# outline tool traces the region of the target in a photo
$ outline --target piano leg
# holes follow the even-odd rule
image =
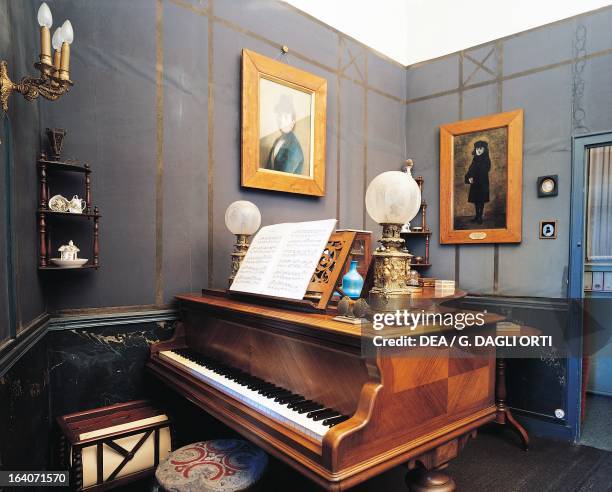
[[[428,470],[422,466],[411,472],[406,475],[406,483],[410,492],[454,492],[456,489],[456,485],[453,479],[446,474],[438,470]]]
[[[516,421],[506,403],[507,392],[506,387],[506,362],[503,356],[498,354],[496,362],[496,380],[495,389],[497,413],[496,422],[501,425],[506,425],[510,424],[513,429],[518,433],[523,445],[523,450],[528,451],[529,447],[529,437],[525,429]]]
[[[449,476],[441,471],[448,466],[449,462],[456,457],[469,441],[471,439],[476,437],[477,431],[474,430],[435,448],[406,463],[409,472],[405,480],[408,487],[411,492],[452,492],[456,490],[456,485],[453,479]]]

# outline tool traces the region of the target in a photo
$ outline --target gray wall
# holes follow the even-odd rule
[[[415,172],[425,177],[425,197],[429,202],[428,219],[437,235],[439,220],[439,124],[517,108],[524,108],[523,191],[523,239],[521,245],[441,245],[434,239],[431,250],[433,266],[430,271],[436,277],[456,279],[464,289],[476,293],[504,295],[556,297],[565,297],[569,247],[569,224],[571,169],[571,135],[612,129],[612,112],[610,106],[612,89],[612,8],[595,12],[519,34],[434,60],[409,67],[407,71],[407,152],[415,161]],[[536,178],[546,174],[559,174],[559,197],[537,199]],[[558,240],[539,240],[538,225],[541,219],[559,220]],[[483,70],[473,60],[480,62],[486,59]]]
[[[404,153],[405,116],[404,112],[405,68],[387,60],[282,2],[267,0],[206,2],[178,0],[99,1],[53,0],[48,2],[58,22],[69,16],[76,31],[70,70],[76,86],[57,103],[41,103],[43,126],[67,128],[66,154],[92,164],[94,201],[101,209],[101,271],[43,278],[50,309],[159,305],[171,301],[174,295],[208,286],[224,287],[229,273],[229,255],[234,239],[224,226],[224,210],[233,200],[248,199],[259,205],[264,225],[277,222],[339,217],[339,227],[374,227],[365,217],[363,199],[365,184],[380,171],[400,168]],[[240,50],[247,48],[276,59],[283,44],[289,47],[288,63],[328,79],[326,175],[326,196],[321,199],[240,188]]]
[[[14,335],[30,325],[32,321],[45,312],[45,303],[37,274],[36,210],[37,206],[36,183],[36,159],[39,147],[40,124],[38,104],[27,103],[20,94],[10,97],[8,116],[0,111],[0,185],[1,192],[0,203],[0,343],[10,333]],[[9,76],[13,81],[19,81],[23,76],[34,73],[33,65],[38,55],[38,25],[36,21],[36,7],[33,1],[13,2],[6,0],[0,0],[0,59],[7,61]]]

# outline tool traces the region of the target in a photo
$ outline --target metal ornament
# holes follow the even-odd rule
[[[49,142],[52,157],[59,158],[62,152],[64,139],[67,133],[65,129],[51,129],[47,128],[46,132]]]
[[[393,311],[408,307],[411,291],[407,285],[407,273],[411,270],[410,263],[412,256],[404,247],[405,241],[400,235],[402,224],[381,224],[383,228],[383,235],[379,241],[381,244],[374,253],[374,273],[373,286],[369,293],[369,304],[374,311]]]
[[[248,250],[249,246],[248,240],[251,235],[241,234],[236,234],[236,242],[234,246],[234,250],[231,254],[231,273],[229,279],[229,286],[231,286],[237,273],[246,254]]]
[[[55,66],[40,62],[33,65],[41,72],[41,76],[37,78],[29,76],[23,77],[19,83],[12,82],[8,75],[7,61],[0,61],[0,102],[5,113],[8,112],[8,100],[11,94],[15,91],[21,93],[27,101],[32,101],[41,96],[51,101],[57,100],[73,86],[73,82],[67,78],[61,78],[55,75],[56,71]]]

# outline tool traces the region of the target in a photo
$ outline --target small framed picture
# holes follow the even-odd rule
[[[596,291],[600,291],[603,290],[603,274],[604,272],[599,271],[597,272],[592,272],[592,290]]]
[[[604,272],[603,290],[608,292],[612,291],[612,271]]]
[[[539,234],[540,239],[557,239],[557,220],[542,220],[539,227],[540,235]]]
[[[584,273],[584,277],[583,288],[586,292],[592,290],[593,279],[592,272],[588,271]]]

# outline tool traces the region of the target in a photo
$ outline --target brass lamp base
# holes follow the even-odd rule
[[[231,286],[243,260],[248,250],[249,245],[248,240],[250,236],[245,234],[237,234],[236,237],[236,242],[234,246],[234,250],[231,255],[231,274],[228,280],[228,287],[232,287]]]
[[[383,235],[379,241],[381,245],[374,253],[374,277],[373,286],[369,293],[369,305],[373,311],[394,311],[408,308],[410,303],[411,288],[406,285],[407,279],[407,274],[410,269],[410,261],[413,255],[403,249],[405,241],[400,236],[402,224],[381,224],[383,228]]]

